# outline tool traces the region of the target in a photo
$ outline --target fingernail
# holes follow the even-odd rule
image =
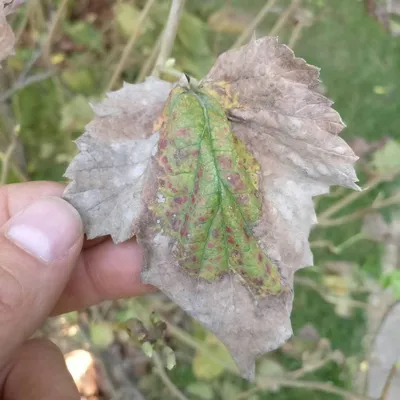
[[[71,248],[83,233],[82,224],[79,214],[70,204],[60,198],[52,197],[40,199],[27,207],[8,222],[7,230],[5,235],[9,240],[28,253],[48,263],[53,262],[66,256]]]

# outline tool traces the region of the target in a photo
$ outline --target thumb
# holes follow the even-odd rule
[[[68,280],[82,247],[83,235],[82,223],[76,210],[65,201],[59,198],[48,197],[39,199],[11,218],[0,230],[0,368],[4,365],[14,350],[36,330],[46,318],[56,303]]]

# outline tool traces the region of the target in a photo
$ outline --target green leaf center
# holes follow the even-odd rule
[[[253,228],[261,218],[261,197],[258,193],[259,165],[240,140],[232,134],[231,128],[224,111],[217,99],[200,90],[187,89],[178,87],[172,91],[164,111],[158,153],[156,157],[159,168],[158,192],[156,201],[151,207],[155,214],[157,222],[163,231],[178,241],[176,255],[181,265],[188,273],[210,281],[216,280],[228,273],[238,274],[252,293],[261,295],[280,292],[280,276],[277,268],[262,251],[253,235]]]

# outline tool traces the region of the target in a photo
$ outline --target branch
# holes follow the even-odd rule
[[[295,276],[294,281],[295,283],[309,288],[313,290],[319,294],[323,299],[329,303],[334,304],[338,304],[341,298],[340,296],[329,295],[324,287],[320,288],[319,285],[312,280],[308,278],[299,277]],[[363,310],[368,310],[373,307],[368,304],[361,301],[356,300],[349,298],[344,299],[351,307],[365,309]]]
[[[292,49],[292,50],[299,39],[301,35],[303,27],[304,27],[307,25],[302,22],[298,22],[294,28],[291,34],[290,38],[288,42],[288,47]]]
[[[17,80],[13,86],[0,95],[0,103],[6,101],[10,98],[17,92],[35,83],[43,81],[55,75],[55,70],[51,70],[44,73],[41,73],[31,76],[20,82]]]
[[[255,30],[275,4],[278,0],[269,0],[250,23],[238,38],[232,46],[232,48],[236,48],[242,46],[251,36]]]
[[[145,62],[142,66],[139,72],[138,76],[136,80],[136,83],[142,82],[150,73],[153,66],[157,58],[157,56],[160,50],[162,37],[163,36],[163,32],[161,32],[161,33],[158,37],[153,47],[152,51]]]
[[[269,33],[268,36],[275,36],[285,24],[296,8],[300,5],[302,0],[293,0],[292,2],[282,14],[273,27]]]
[[[397,372],[397,363],[394,363],[387,377],[381,396],[380,396],[379,400],[388,400],[389,398],[389,392],[393,379],[395,376]]]
[[[391,181],[396,175],[400,173],[400,170],[396,169],[385,174],[379,175],[375,177],[368,181],[364,190],[353,192],[346,196],[318,215],[319,222],[326,220],[331,216],[335,214],[350,204],[370,191],[378,185],[383,182],[387,181]]]
[[[66,9],[69,2],[69,0],[61,0],[61,2],[51,23],[48,34],[47,35],[46,40],[43,46],[43,54],[46,61],[50,66],[51,64],[50,56],[51,54],[51,49],[52,41],[56,32],[58,25],[62,19],[64,13]]]
[[[398,193],[385,199],[376,201],[369,207],[355,211],[355,212],[338,218],[322,220],[318,222],[318,225],[322,227],[336,226],[351,222],[361,218],[372,211],[396,205],[400,205],[400,193]]]
[[[154,350],[152,357],[153,362],[155,367],[155,371],[159,376],[165,385],[176,398],[180,400],[188,400],[188,399],[175,385],[170,379],[167,374],[164,367],[160,357],[158,353]]]
[[[346,240],[338,245],[335,245],[332,241],[326,240],[318,240],[311,242],[310,243],[310,247],[313,248],[326,248],[334,254],[339,254],[349,247],[362,240],[371,240],[362,232],[359,233],[350,237]]]
[[[215,355],[207,346],[200,342],[192,338],[187,332],[172,324],[165,320],[163,321],[167,324],[168,332],[169,334],[187,345],[195,350],[200,352],[228,371],[238,376],[238,370],[232,367],[232,365],[217,357]]]
[[[114,86],[125,66],[128,58],[135,44],[141,33],[142,27],[149,14],[151,9],[155,2],[155,0],[148,0],[140,15],[139,20],[136,27],[133,31],[131,36],[122,53],[121,57],[117,66],[114,71],[106,90],[106,92],[110,91]]]
[[[338,355],[340,352],[335,350],[335,351],[330,352],[326,357],[320,360],[317,360],[313,363],[307,363],[305,364],[300,368],[288,374],[290,378],[295,379],[299,379],[303,377],[305,375],[320,369],[326,365],[328,363],[332,361],[338,363]]]
[[[278,386],[303,388],[311,390],[317,390],[340,395],[346,399],[351,400],[373,400],[369,398],[355,393],[350,392],[327,383],[308,381],[299,381],[294,379],[300,377],[309,372],[308,368],[302,368],[287,374],[287,377],[282,378],[276,377],[264,380],[263,384],[259,384],[251,389],[240,394],[236,399],[237,400],[244,399],[242,400],[248,399],[250,395],[269,388]],[[215,355],[207,346],[197,341],[184,331],[169,322],[165,321],[168,327],[168,332],[177,339],[183,342],[194,349],[199,351],[222,366],[228,371],[238,376],[238,371],[230,365],[217,357]],[[314,366],[318,367],[321,363],[318,363]],[[332,354],[332,359],[333,357],[334,351]]]
[[[0,153],[2,164],[2,169],[1,173],[0,184],[2,185],[7,183],[8,174],[10,166],[11,159],[16,148],[18,143],[18,139],[19,127],[16,127],[13,132],[11,139],[11,141],[5,153]]]
[[[260,385],[247,391],[242,393],[236,397],[236,400],[248,399],[250,395],[254,394],[262,390],[268,389],[272,387],[280,386],[284,387],[301,388],[309,390],[323,391],[321,392],[336,394],[343,397],[344,399],[353,400],[374,400],[368,397],[339,388],[329,383],[323,383],[316,381],[306,381],[285,379],[285,378],[274,377],[267,379]]]
[[[160,47],[160,51],[153,70],[152,73],[153,76],[159,76],[160,73],[170,55],[172,51],[178,28],[179,24],[180,18],[182,14],[184,7],[185,0],[173,0],[168,18],[165,29],[164,29]]]

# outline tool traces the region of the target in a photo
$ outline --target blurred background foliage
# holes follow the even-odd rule
[[[331,383],[344,390],[362,392],[366,385],[371,333],[400,296],[400,238],[398,206],[400,202],[400,46],[399,4],[395,1],[321,0],[286,1],[277,0],[255,29],[257,36],[276,34],[308,62],[321,67],[321,91],[330,97],[347,125],[343,135],[360,157],[358,172],[364,192],[353,194],[344,189],[334,189],[331,194],[316,201],[320,224],[310,235],[316,266],[299,272],[296,279],[295,297],[292,319],[295,336],[285,346],[259,360],[256,384],[251,384],[239,378],[229,355],[218,341],[160,294],[138,299],[107,303],[78,314],[74,313],[49,321],[39,334],[49,336],[62,347],[72,372],[76,363],[87,366],[85,378],[77,377],[83,397],[89,399],[235,399],[329,399],[352,398],[343,393],[327,393]],[[160,37],[167,18],[170,1],[156,0],[144,19],[145,0],[31,0],[10,19],[17,37],[16,55],[7,60],[0,77],[0,147],[2,158],[2,183],[29,180],[63,180],[62,175],[76,151],[72,140],[80,135],[92,117],[90,104],[103,98],[110,86],[117,90],[123,81],[138,82],[151,73],[159,49]],[[179,70],[199,79],[206,74],[220,53],[230,48],[245,31],[267,2],[262,0],[187,0],[170,60],[162,71],[162,78],[174,81]],[[121,62],[127,42],[133,43],[125,62]],[[300,387],[292,382],[312,381]],[[91,378],[89,371],[94,365],[97,372]],[[126,322],[133,318],[137,325],[133,327]],[[318,382],[326,386],[319,391]],[[153,310],[159,317],[151,318]]]

